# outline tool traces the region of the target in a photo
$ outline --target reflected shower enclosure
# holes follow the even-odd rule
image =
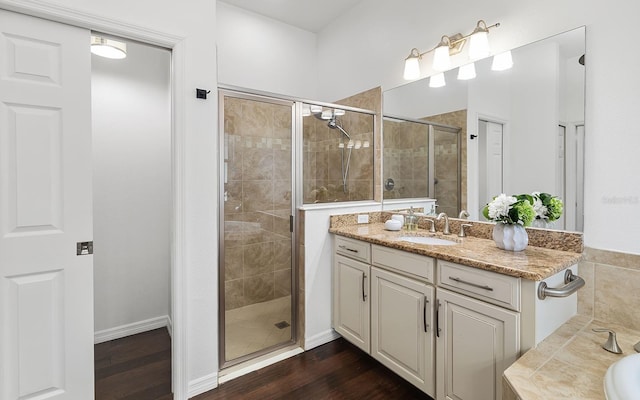
[[[303,123],[303,199],[305,204],[349,201],[372,200],[374,195],[374,147],[373,143],[374,115],[369,113],[346,110],[337,106],[323,106],[303,103],[302,107]]]

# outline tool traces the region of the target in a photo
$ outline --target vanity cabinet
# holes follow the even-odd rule
[[[333,283],[333,327],[341,335],[426,393],[438,400],[502,400],[502,374],[521,354],[536,345],[577,312],[576,294],[563,298],[538,299],[537,292],[540,282],[528,280],[339,236],[335,236]],[[564,271],[543,280],[550,287],[563,286]]]
[[[370,316],[369,285],[370,265],[337,254],[334,259],[333,304],[333,328],[350,342],[366,352],[370,353]]]
[[[519,355],[519,313],[501,308],[473,298],[438,288],[436,305],[438,312],[437,353],[437,400],[494,400],[502,398],[502,375],[505,369],[515,361]]]
[[[431,396],[435,396],[435,350],[433,305],[435,290],[433,286],[434,259],[340,237],[335,238],[333,302],[333,328],[346,339],[368,353],[384,365]],[[370,260],[370,264],[364,264],[365,260]]]
[[[434,344],[432,308],[434,296],[434,288],[426,283],[372,266],[371,277],[371,356],[432,397],[435,392],[434,361]]]

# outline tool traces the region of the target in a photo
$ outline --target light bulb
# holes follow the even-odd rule
[[[346,111],[342,109],[334,109],[333,113],[334,113],[335,116],[341,116],[345,115]]]
[[[309,106],[310,105],[303,104],[302,109],[302,115],[303,117],[310,116],[311,114],[311,110]]]
[[[97,36],[91,36],[91,53],[95,54],[102,57],[113,59],[121,59],[126,58],[126,43],[120,42],[118,41]]]
[[[362,146],[364,148],[369,148],[370,146],[370,142],[368,140],[364,140],[366,141],[363,141]]]
[[[420,78],[420,71],[419,62],[418,58],[407,58],[405,61],[404,76],[403,76],[405,80],[414,80]]]
[[[360,140],[356,140],[355,145],[355,149],[360,149],[362,146],[362,144]]]
[[[325,120],[330,120],[333,116],[333,112],[330,110],[323,110],[321,116],[322,119]]]
[[[316,105],[311,105],[310,108],[311,112],[315,114],[322,112],[322,106]]]

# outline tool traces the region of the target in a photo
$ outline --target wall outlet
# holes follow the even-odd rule
[[[359,214],[357,217],[357,221],[359,224],[368,223],[369,221],[369,215],[367,214]]]

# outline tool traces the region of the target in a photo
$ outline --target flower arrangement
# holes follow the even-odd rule
[[[529,226],[536,217],[536,212],[533,206],[534,201],[532,195],[526,195],[508,196],[504,193],[497,196],[483,208],[482,213],[489,220],[498,223],[514,225]]]
[[[546,222],[551,222],[555,221],[561,217],[563,210],[563,204],[562,200],[555,196],[553,196],[547,193],[533,192],[532,194],[533,202],[533,206],[536,213],[536,219],[540,219]]]

